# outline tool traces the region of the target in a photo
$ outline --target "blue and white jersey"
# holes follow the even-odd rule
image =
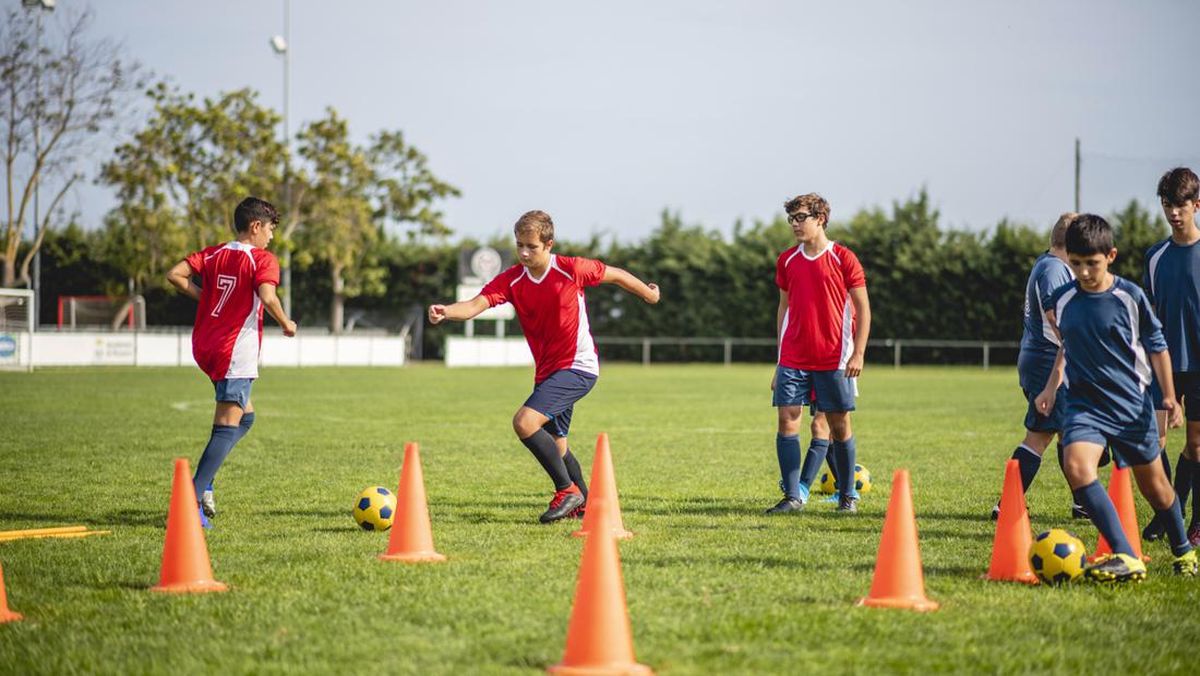
[[[1114,276],[1114,283],[1107,291],[1096,293],[1084,292],[1077,282],[1058,288],[1049,298],[1050,307],[1054,310],[1065,354],[1065,383],[1068,389],[1068,409],[1086,408],[1097,418],[1119,428],[1142,417],[1152,373],[1148,355],[1168,349],[1160,325],[1142,289],[1123,278]]]
[[[1026,285],[1024,305],[1023,331],[1020,347],[1022,353],[1031,352],[1048,354],[1052,362],[1056,355],[1059,345],[1058,338],[1043,314],[1048,307],[1044,303],[1056,289],[1073,281],[1075,276],[1067,264],[1053,254],[1046,252],[1039,256],[1032,268]]]
[[[1169,238],[1154,245],[1147,250],[1143,282],[1149,301],[1162,325],[1165,338],[1170,351],[1173,372],[1200,372],[1200,244],[1178,245]]]

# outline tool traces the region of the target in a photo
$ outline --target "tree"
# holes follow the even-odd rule
[[[9,9],[0,28],[0,133],[3,137],[6,202],[3,225],[4,240],[0,286],[30,283],[29,266],[51,225],[64,217],[58,205],[80,177],[78,169],[80,159],[118,122],[120,113],[127,108],[126,95],[141,87],[138,65],[122,59],[119,47],[109,40],[89,40],[90,12],[67,13],[58,21],[48,22],[50,30],[43,37],[41,10]],[[38,186],[51,187],[49,207],[38,215],[34,236],[20,257],[22,231]]]
[[[1111,272],[1140,285],[1142,281],[1145,252],[1153,244],[1164,239],[1170,235],[1170,230],[1161,214],[1152,214],[1141,206],[1136,200],[1132,200],[1122,209],[1113,213],[1110,217],[1114,232],[1114,242],[1118,250],[1118,255]]]
[[[123,271],[139,291],[163,285],[163,274],[187,253],[231,238],[232,210],[242,198],[252,194],[269,200],[281,190],[285,148],[274,131],[280,117],[272,110],[258,105],[256,92],[244,88],[198,102],[193,94],[183,94],[159,83],[146,92],[154,105],[153,115],[129,142],[120,145],[101,171],[101,181],[115,188],[119,203],[105,218],[106,258]]]

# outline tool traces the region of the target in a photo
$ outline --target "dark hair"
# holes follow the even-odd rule
[[[277,210],[270,202],[254,197],[247,197],[234,210],[234,228],[236,232],[241,233],[247,232],[252,222],[259,221],[266,223],[279,224],[279,214]]]
[[[539,210],[533,210],[522,215],[514,225],[514,234],[519,235],[523,233],[533,233],[538,235],[540,242],[545,243],[554,239],[554,224],[549,214]]]
[[[1177,167],[1165,173],[1160,180],[1157,189],[1157,195],[1171,205],[1180,206],[1190,201],[1200,199],[1200,180],[1193,171],[1185,167]]]
[[[827,227],[831,211],[829,203],[822,197],[814,192],[794,197],[786,201],[784,205],[785,210],[789,216],[795,212],[802,209],[807,209],[810,214],[815,217],[820,216],[824,216],[823,227]]]
[[[1086,256],[1101,254],[1107,255],[1114,247],[1113,232],[1111,226],[1100,216],[1093,214],[1081,214],[1072,221],[1067,229],[1065,239],[1065,246],[1068,253],[1077,255]]]

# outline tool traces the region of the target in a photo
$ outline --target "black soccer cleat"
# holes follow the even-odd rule
[[[540,523],[551,523],[570,516],[577,510],[585,505],[586,499],[573,483],[570,487],[556,492],[547,509],[539,518]]]
[[[1145,564],[1136,557],[1124,554],[1105,554],[1084,569],[1084,575],[1090,580],[1102,583],[1140,582],[1146,579],[1147,573]]]
[[[995,521],[999,519],[998,518],[1000,513],[1000,506],[998,502],[997,504],[993,506],[990,516],[991,520]]]
[[[772,515],[790,513],[797,513],[803,511],[805,506],[804,502],[797,499],[785,496],[774,506],[765,510],[764,514],[768,515]]]
[[[1141,534],[1142,541],[1154,541],[1163,538],[1165,534],[1165,527],[1157,515],[1155,515],[1143,530]]]
[[[1071,517],[1074,519],[1090,519],[1090,516],[1084,507],[1078,504],[1073,504],[1071,510]]]
[[[857,513],[858,509],[857,506],[859,498],[845,495],[840,495],[839,497],[838,506],[836,511],[846,513]]]

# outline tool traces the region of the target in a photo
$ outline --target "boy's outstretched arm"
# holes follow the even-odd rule
[[[295,322],[288,318],[276,293],[276,288],[274,284],[266,283],[258,285],[258,295],[264,306],[270,315],[279,323],[282,328],[284,335],[290,337],[295,335],[297,326]]]
[[[181,292],[198,303],[200,299],[200,287],[195,284],[192,280],[192,271],[190,265],[185,261],[181,261],[167,272],[167,281]]]
[[[607,265],[602,282],[615,284],[626,291],[635,295],[650,304],[657,304],[660,299],[660,290],[656,284],[647,284],[623,269]]]
[[[489,308],[488,300],[482,295],[478,295],[469,300],[457,302],[449,305],[434,304],[428,307],[428,318],[431,324],[438,324],[445,320],[465,321],[473,318]]]
[[[856,315],[856,326],[853,352],[847,362],[845,373],[846,378],[856,377],[861,374],[864,364],[865,352],[869,339],[871,316],[868,294],[865,286],[860,286],[849,290],[850,299],[854,307]]]

